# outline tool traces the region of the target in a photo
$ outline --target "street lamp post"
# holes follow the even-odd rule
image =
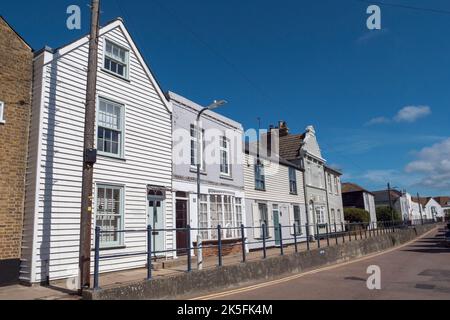
[[[394,223],[394,219],[393,208],[391,196],[391,190],[390,183],[387,184],[388,189],[388,193],[389,205],[391,213],[391,217],[392,223]]]
[[[202,147],[201,134],[202,130],[200,127],[200,121],[202,116],[206,111],[210,111],[218,108],[224,105],[228,102],[224,100],[215,100],[212,104],[204,108],[200,111],[198,113],[196,121],[196,127],[197,135],[196,133],[197,141],[197,160],[196,158],[197,166],[197,215],[201,214],[200,213],[200,204],[201,184],[201,169],[202,155],[201,151]]]
[[[421,204],[420,197],[419,193],[417,193],[417,197],[419,208],[421,220],[421,224],[423,225],[423,219],[422,208]]]
[[[399,191],[397,186],[393,187],[392,188],[389,182],[387,185],[388,189],[388,193],[389,205],[391,212],[391,217],[393,224],[394,222],[394,210],[392,201],[391,190],[394,190]]]

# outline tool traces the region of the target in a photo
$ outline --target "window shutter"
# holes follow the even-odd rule
[[[253,224],[253,234],[255,239],[257,239],[261,238],[261,230],[260,217],[259,208],[257,203],[253,203],[252,206]]]

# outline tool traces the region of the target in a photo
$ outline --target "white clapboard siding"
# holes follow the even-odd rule
[[[273,163],[266,159],[261,159],[265,168],[266,178],[265,176],[266,191],[255,190],[255,170],[254,166],[256,159],[253,155],[246,155],[244,161],[244,180],[246,199],[246,208],[252,214],[252,218],[247,218],[248,226],[253,227],[259,226],[259,214],[258,203],[262,202],[267,204],[268,213],[269,239],[268,245],[273,247],[275,237],[274,232],[273,205],[278,205],[279,212],[284,214],[280,214],[279,221],[282,226],[293,225],[293,205],[298,205],[300,208],[302,222],[305,223],[306,219],[305,199],[303,173],[302,171],[296,169],[297,181],[297,195],[290,194],[289,177],[289,165]],[[263,243],[258,243],[261,239],[261,232],[260,228],[254,228],[248,233],[249,241],[253,243],[248,247],[251,249],[261,248]],[[287,233],[292,233],[293,228],[284,228],[284,238],[289,237]],[[292,239],[285,239],[284,243],[293,243]],[[305,239],[298,239],[302,241]]]
[[[32,262],[35,258],[35,247],[36,233],[34,232],[37,222],[37,218],[35,214],[37,210],[36,203],[36,199],[38,195],[38,187],[39,183],[38,174],[40,167],[39,159],[40,159],[41,142],[40,138],[42,129],[41,124],[42,98],[44,94],[43,85],[43,74],[42,65],[44,61],[44,55],[40,55],[35,59],[33,69],[32,105],[29,137],[28,156],[27,162],[26,181],[25,188],[26,188],[24,208],[24,220],[22,240],[20,278],[22,281],[35,282],[35,273],[32,272]]]
[[[23,243],[22,279],[31,282],[40,282],[48,277],[52,280],[78,276],[79,237],[84,121],[84,108],[88,54],[87,37],[60,49],[55,55],[47,51],[35,63],[35,85],[33,89],[33,114],[32,131],[35,145],[42,145],[41,149],[35,149],[29,159],[29,175],[27,179],[27,196],[25,220],[27,228]],[[172,163],[171,136],[172,136],[170,106],[144,62],[120,20],[115,21],[101,29],[99,45],[99,64],[97,86],[98,95],[125,105],[125,127],[124,160],[100,156],[94,170],[94,183],[124,185],[124,229],[145,229],[147,222],[147,207],[146,194],[148,185],[160,186],[171,190]],[[129,82],[102,71],[105,38],[130,49],[130,61]],[[141,256],[112,259],[100,262],[101,272],[117,271],[146,266],[146,257]],[[107,250],[106,254],[146,252],[146,232],[124,235],[124,249]],[[165,228],[172,228],[174,224],[172,202],[172,194],[168,191],[165,206]],[[174,245],[172,233],[167,233],[164,249],[172,249]],[[44,57],[48,63],[44,65]]]
[[[297,195],[290,194],[289,183],[289,167],[282,164],[277,165],[272,163],[268,160],[262,159],[265,168],[271,167],[270,172],[274,174],[268,174],[270,169],[266,169],[267,171],[265,180],[266,186],[266,191],[259,191],[255,189],[255,173],[254,169],[255,157],[246,153],[244,163],[244,181],[246,197],[248,199],[252,199],[266,201],[273,201],[276,199],[277,202],[296,203],[303,204],[305,203],[303,180],[303,172],[296,170],[297,176]]]

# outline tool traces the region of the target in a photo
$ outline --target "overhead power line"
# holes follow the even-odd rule
[[[358,0],[357,0],[353,0],[362,3],[370,4],[375,5],[386,6],[404,9],[433,13],[450,15],[450,11],[438,9],[422,7],[418,7],[414,6],[406,5],[399,4],[389,3],[381,1]]]

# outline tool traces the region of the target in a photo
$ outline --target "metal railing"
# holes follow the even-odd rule
[[[252,252],[261,251],[261,258],[266,260],[269,248],[276,248],[280,249],[280,255],[284,255],[286,246],[292,246],[295,253],[300,251],[299,246],[302,242],[306,244],[305,251],[310,251],[315,243],[318,249],[325,245],[329,248],[333,241],[337,244],[366,239],[397,231],[397,230],[436,222],[434,220],[422,219],[406,222],[397,222],[355,223],[307,224],[294,224],[290,226],[277,225],[271,226],[265,224],[255,227],[247,227],[243,225],[239,227],[223,227],[219,225],[215,228],[191,228],[188,224],[187,228],[154,229],[150,225],[146,229],[134,230],[105,231],[96,226],[95,233],[94,264],[94,289],[99,289],[100,261],[105,260],[130,257],[145,256],[147,263],[147,279],[151,281],[154,261],[160,254],[175,253],[186,253],[186,272],[192,272],[192,250],[204,250],[209,248],[217,249],[217,267],[223,267],[223,249],[240,246],[243,264],[247,261],[247,249],[252,245]],[[128,233],[145,234],[147,245],[146,251],[104,255],[100,255],[101,249],[101,235],[122,235]],[[167,250],[155,250],[153,245],[155,233],[174,232],[185,233],[187,248],[178,248]],[[217,232],[217,238],[204,240],[211,243],[218,243],[205,245],[197,243],[196,247],[192,247],[191,232],[211,231]],[[222,235],[231,230],[233,234],[240,236],[229,239]],[[251,238],[247,235],[249,231],[253,232]],[[256,237],[254,231],[258,232]],[[285,237],[288,233],[290,237]],[[233,239],[232,243],[227,243]]]

